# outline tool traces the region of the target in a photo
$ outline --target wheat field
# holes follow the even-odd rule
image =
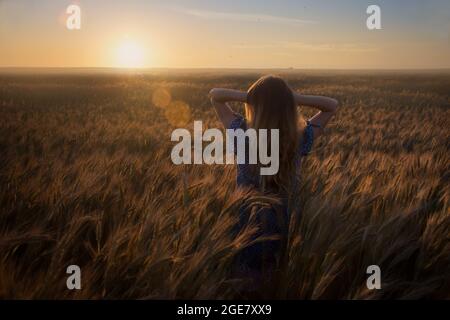
[[[170,133],[180,124],[192,129],[194,120],[202,120],[207,127],[220,127],[206,94],[215,86],[245,89],[264,72],[186,72],[150,73],[71,73],[19,74],[3,72],[0,78],[0,299],[229,299],[240,297],[235,289],[241,280],[229,276],[230,265],[237,253],[248,245],[257,226],[250,225],[235,238],[230,235],[240,207],[270,202],[271,198],[251,190],[236,190],[233,165],[174,165],[170,159]],[[450,298],[450,240],[449,181],[450,73],[338,72],[304,72],[280,71],[292,87],[306,94],[328,95],[340,100],[341,108],[324,135],[314,142],[313,151],[304,161],[301,170],[301,187],[297,194],[302,218],[291,223],[288,245],[288,258],[280,267],[276,289],[260,292],[261,297],[275,299],[389,299]],[[66,289],[66,267],[73,264],[80,266],[82,273],[82,290]],[[381,266],[382,290],[369,290],[366,286],[366,267],[373,264]],[[154,93],[163,90],[170,104],[160,107]],[[303,115],[311,115],[314,110],[302,108]]]

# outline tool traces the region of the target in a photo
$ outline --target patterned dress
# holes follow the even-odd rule
[[[250,164],[244,163],[246,164],[237,164],[237,186],[253,186],[257,188],[259,187],[259,177],[251,174],[250,168]],[[313,126],[308,120],[304,132],[304,136],[301,144],[298,149],[298,152],[294,161],[298,164],[300,163],[301,157],[305,156],[309,154],[312,148],[313,142]],[[247,130],[246,120],[240,115],[236,113],[236,117],[230,124],[229,128],[234,130],[239,129]]]
[[[270,278],[276,266],[282,247],[282,240],[268,240],[266,241],[259,241],[243,249],[237,257],[233,268],[235,273],[239,277],[245,277],[252,281],[247,291],[257,290],[262,283]],[[280,239],[287,234],[286,223],[289,219],[287,207],[287,198],[280,195],[282,202],[281,208],[269,208],[265,207],[258,210],[257,215],[257,222],[259,226],[259,230],[255,233],[252,240],[262,237],[279,236]],[[251,168],[247,160],[245,164],[237,164],[237,186],[251,187],[259,190],[259,175],[254,175],[250,169]],[[313,126],[308,120],[300,146],[294,160],[298,166],[302,157],[310,153],[313,143]],[[250,214],[246,208],[242,208],[239,212],[239,223],[235,226],[234,233],[237,234],[247,225]],[[247,130],[246,120],[240,115],[236,113],[236,118],[231,122],[229,128],[234,130],[238,129]],[[248,151],[248,141],[246,141],[246,147]],[[282,220],[280,224],[280,216]]]

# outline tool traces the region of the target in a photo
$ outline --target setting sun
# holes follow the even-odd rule
[[[145,57],[144,49],[134,41],[129,39],[125,39],[117,48],[116,55],[116,63],[117,67],[124,68],[140,68],[144,66],[144,55]]]

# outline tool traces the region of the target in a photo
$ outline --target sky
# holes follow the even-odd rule
[[[317,69],[419,69],[450,68],[450,0],[392,0],[388,1],[378,0],[246,0],[174,0],[170,1],[136,0],[0,0],[0,67],[120,67],[153,68],[294,68]],[[81,7],[81,30],[69,30],[66,26],[67,14],[66,9],[71,3]],[[366,25],[367,16],[366,9],[371,4],[377,4],[381,10],[381,30],[369,30]]]

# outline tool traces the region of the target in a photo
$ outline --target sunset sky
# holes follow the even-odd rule
[[[158,68],[162,67],[181,68],[213,67],[264,68],[293,68],[348,69],[372,68],[387,69],[423,68],[450,68],[450,0],[411,1],[317,0],[304,1],[296,0],[283,1],[239,0],[216,1],[212,0],[173,1],[131,0],[124,1],[106,0],[57,1],[53,0],[0,0],[0,67],[131,67]],[[369,31],[366,26],[366,7],[374,3],[381,7],[382,30]],[[68,30],[65,25],[68,16],[65,12],[67,6],[74,3],[81,7],[81,30]]]

